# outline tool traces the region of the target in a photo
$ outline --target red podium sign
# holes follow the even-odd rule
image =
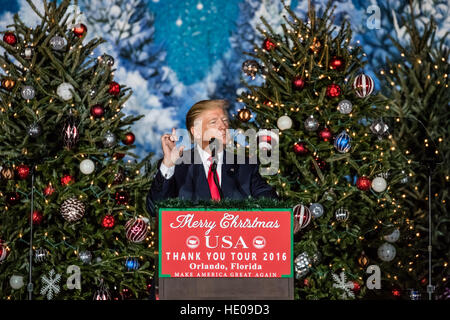
[[[293,214],[291,209],[240,210],[236,209],[168,209],[160,208],[159,213],[159,277],[207,278],[211,277],[220,278],[246,277],[251,278],[274,278],[293,277]]]

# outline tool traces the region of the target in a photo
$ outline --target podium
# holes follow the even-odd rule
[[[251,209],[202,208],[160,208],[158,217],[159,235],[159,253],[158,266],[159,300],[290,300],[294,299],[293,236],[293,209],[279,208]]]

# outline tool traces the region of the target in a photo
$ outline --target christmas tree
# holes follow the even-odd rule
[[[142,156],[160,147],[159,137],[165,132],[169,131],[174,127],[179,127],[175,119],[178,111],[178,107],[183,104],[174,81],[175,73],[167,66],[166,59],[167,52],[159,45],[154,42],[155,34],[155,14],[149,10],[147,1],[141,0],[124,1],[120,0],[102,0],[93,2],[85,0],[80,0],[80,7],[85,9],[84,13],[86,24],[94,35],[98,35],[107,41],[98,47],[106,52],[114,53],[121,63],[121,67],[116,71],[116,76],[122,79],[132,79],[134,93],[128,102],[126,110],[128,115],[139,115],[145,110],[146,116],[135,126],[140,129],[135,132],[137,139],[137,148]]]
[[[149,187],[149,156],[138,163],[133,152],[135,137],[129,128],[143,116],[125,116],[122,108],[132,93],[127,87],[114,81],[114,58],[106,53],[95,57],[95,50],[105,40],[96,38],[86,43],[87,27],[69,10],[70,0],[48,2],[43,0],[44,11],[37,10],[32,1],[27,1],[42,21],[32,29],[16,14],[13,24],[3,31],[1,45],[6,51],[1,58],[0,121],[2,132],[0,139],[1,169],[0,204],[3,209],[0,218],[0,294],[2,299],[101,299],[145,298],[149,296],[148,288],[154,272],[153,234],[143,198]]]
[[[423,296],[428,298],[427,288],[430,278],[428,259],[429,229],[429,207],[431,203],[431,244],[433,249],[431,259],[431,285],[436,286],[434,298],[450,298],[448,262],[450,258],[449,248],[450,244],[450,223],[448,207],[450,175],[449,171],[450,147],[448,139],[450,113],[448,107],[450,92],[448,88],[449,60],[449,49],[445,44],[447,32],[442,38],[437,34],[435,21],[432,17],[430,22],[423,26],[417,21],[416,13],[411,2],[408,13],[403,14],[400,20],[406,30],[403,38],[389,37],[390,42],[400,53],[397,59],[387,60],[386,65],[379,73],[386,96],[390,98],[389,104],[402,124],[398,129],[397,139],[404,152],[411,155],[411,165],[417,174],[402,189],[407,199],[405,203],[411,225],[416,237],[415,253],[403,262],[409,272],[421,282],[413,288]],[[431,199],[428,198],[429,185],[428,178],[431,168]],[[404,244],[410,246],[411,242]]]
[[[401,152],[389,132],[389,127],[381,117],[389,115],[385,99],[373,93],[374,81],[364,73],[365,55],[361,47],[352,43],[352,33],[348,21],[344,19],[339,27],[333,27],[333,12],[330,1],[321,16],[316,16],[314,8],[310,7],[306,19],[302,20],[288,7],[289,16],[281,27],[282,33],[276,33],[266,19],[262,19],[265,29],[259,28],[261,40],[248,55],[254,58],[242,71],[252,70],[264,79],[263,85],[255,85],[250,81],[246,83],[247,90],[238,99],[246,105],[237,116],[247,128],[262,129],[280,129],[279,135],[260,135],[259,150],[278,144],[277,148],[271,149],[273,157],[279,159],[278,174],[265,176],[277,190],[281,198],[299,202],[294,208],[295,236],[296,299],[346,299],[370,297],[369,289],[375,289],[378,285],[366,286],[366,268],[369,264],[381,267],[382,279],[393,287],[399,278],[388,277],[383,269],[394,268],[398,258],[411,253],[409,248],[396,248],[398,228],[403,230],[406,212],[402,208],[402,199],[396,186],[409,172],[406,168],[408,159]]]

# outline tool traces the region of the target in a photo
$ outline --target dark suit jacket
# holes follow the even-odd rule
[[[159,160],[157,166],[158,170],[155,176],[148,194],[146,203],[147,209],[154,216],[154,202],[169,198],[179,198],[189,200],[210,200],[211,196],[208,183],[200,155],[196,147],[183,152],[183,157],[190,157],[190,163],[176,163],[173,176],[169,179],[164,178],[159,168],[163,159]],[[262,197],[273,198],[278,198],[277,194],[271,186],[260,176],[258,164],[249,164],[248,158],[246,158],[245,164],[237,164],[236,156],[224,151],[223,158],[223,163],[221,169],[221,186],[224,198],[237,199],[243,199],[251,197],[256,198]],[[232,158],[235,160],[233,164],[229,163]]]

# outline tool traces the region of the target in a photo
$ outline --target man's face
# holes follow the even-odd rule
[[[200,143],[201,141],[205,142],[209,142],[210,139],[214,137],[222,142],[222,144],[226,144],[229,138],[228,130],[229,126],[228,116],[227,115],[222,108],[216,108],[207,110],[200,114],[194,122],[194,127],[191,128],[191,132],[193,135],[196,142]]]

